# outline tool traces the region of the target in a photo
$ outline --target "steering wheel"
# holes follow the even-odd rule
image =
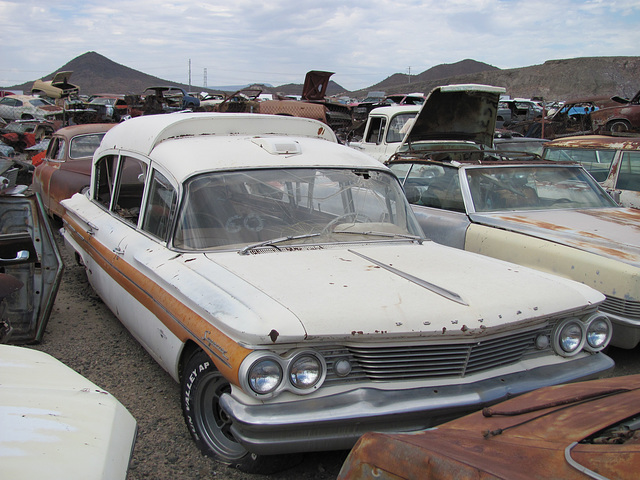
[[[352,219],[352,223],[364,223],[373,221],[369,217],[361,213],[352,212],[350,213],[342,214],[332,220],[325,226],[321,232],[322,234],[326,234],[328,232],[333,233],[334,229],[337,224],[342,223],[348,219]]]

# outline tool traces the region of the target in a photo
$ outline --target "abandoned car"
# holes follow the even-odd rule
[[[377,160],[383,162],[389,159],[401,144],[404,137],[409,130],[413,121],[420,110],[420,106],[410,105],[380,107],[372,110],[369,114],[361,141],[352,141],[348,142],[348,146],[368,154]]]
[[[34,96],[24,95],[12,95],[0,98],[0,118],[6,121],[19,120],[28,120],[32,119],[41,120],[51,120],[62,119],[63,113],[62,107],[57,106],[42,98]]]
[[[619,206],[579,164],[568,162],[510,160],[496,151],[460,151],[423,154],[414,151],[398,156],[389,162],[390,169],[398,175],[425,235],[436,242],[508,261],[582,282],[601,291],[607,297],[600,309],[609,316],[614,326],[611,344],[621,348],[634,348],[640,341],[640,238],[637,233],[640,226],[640,211]]]
[[[137,432],[136,420],[116,398],[50,355],[30,348],[6,345],[0,345],[0,364],[2,368],[2,380],[0,384],[0,447],[3,478],[19,480],[48,478],[55,479],[126,480]]]
[[[153,86],[147,88],[143,93],[143,104],[141,108],[145,115],[175,112],[187,109],[194,109],[200,106],[200,100],[188,94],[183,88],[174,86]]]
[[[585,135],[559,138],[545,145],[543,157],[550,160],[573,161],[580,163],[607,191],[621,206],[640,208],[640,137],[601,135]]]
[[[420,479],[440,480],[459,479],[563,480],[604,479],[636,480],[640,467],[640,374],[543,388],[425,431],[407,434],[366,433],[358,442],[343,465],[337,480],[368,480],[374,478],[383,480]]]
[[[69,83],[69,79],[73,72],[71,71],[63,71],[55,74],[52,79],[47,81],[40,79],[35,81],[32,87],[32,94],[43,96],[53,99],[66,98],[79,95],[79,86]]]
[[[112,127],[95,153],[90,189],[64,200],[64,242],[85,268],[90,283],[106,304],[155,359],[181,386],[182,411],[193,439],[204,452],[241,469],[265,473],[275,465],[274,454],[351,448],[359,436],[370,430],[406,430],[424,428],[511,396],[543,386],[597,376],[611,369],[613,361],[602,352],[610,338],[610,320],[597,310],[605,296],[583,284],[426,241],[396,178],[382,163],[337,142],[336,134],[321,122],[303,118],[257,114],[183,113],[137,117]]]
[[[415,119],[410,126],[409,131],[395,151],[399,152],[408,151],[425,153],[429,151],[481,149],[492,149],[495,132],[498,104],[500,96],[506,90],[500,87],[476,84],[455,84],[436,87],[430,92]]]
[[[604,133],[640,132],[640,90],[630,99],[617,96],[611,97],[611,103],[603,106],[595,111],[591,112],[591,118],[593,133]]]
[[[114,124],[108,123],[106,124],[89,124],[69,126],[58,130],[52,135],[43,159],[35,168],[32,177],[31,189],[40,195],[47,214],[52,218],[61,219],[63,215],[64,209],[60,202],[89,186],[92,166],[92,157],[105,134]]]

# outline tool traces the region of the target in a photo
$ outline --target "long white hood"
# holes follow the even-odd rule
[[[181,289],[208,312],[237,332],[239,340],[254,343],[269,341],[281,342],[311,340],[317,337],[347,338],[368,335],[373,340],[383,337],[460,336],[479,335],[514,321],[524,322],[601,302],[605,298],[599,292],[578,283],[430,242],[422,244],[378,245],[353,244],[352,247],[255,251],[247,255],[229,252],[189,256],[174,259],[190,269],[191,274],[173,275],[174,286]],[[208,278],[226,290],[223,296],[211,287]],[[185,291],[185,275],[191,276],[193,289]],[[458,301],[446,292],[441,293],[438,288],[459,296]],[[277,339],[269,339],[268,333],[275,331]],[[159,270],[168,268],[166,261]],[[225,299],[233,296],[233,304]]]

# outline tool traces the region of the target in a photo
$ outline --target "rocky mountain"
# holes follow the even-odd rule
[[[348,95],[362,99],[369,90],[382,90],[389,93],[429,92],[434,86],[457,83],[478,83],[505,87],[508,94],[514,97],[541,97],[548,100],[564,100],[592,96],[607,96],[618,95],[631,97],[640,89],[640,57],[585,57],[576,59],[549,60],[543,64],[511,69],[502,69],[469,59],[451,64],[438,65],[416,75],[395,74],[374,85],[355,92],[347,92],[338,84],[331,81],[328,87],[327,95]],[[48,80],[58,71],[73,71],[71,83],[78,85],[82,94],[109,93],[142,93],[146,87],[157,85],[175,85],[188,89],[189,85],[182,85],[152,76],[114,62],[95,52],[88,52],[75,58],[43,79]],[[301,72],[301,83],[270,87],[264,86],[264,92],[280,92],[286,94],[301,94],[305,74]],[[5,88],[30,92],[33,81]],[[191,86],[192,90],[202,90],[201,87]]]

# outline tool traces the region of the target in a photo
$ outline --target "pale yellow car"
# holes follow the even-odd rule
[[[399,177],[425,235],[436,242],[530,267],[584,283],[602,292],[607,298],[599,309],[608,315],[614,326],[611,344],[621,348],[634,348],[640,340],[640,210],[620,207],[581,165],[570,162],[508,160],[498,152],[455,152],[433,152],[423,153],[412,151],[398,156],[389,162],[390,169]]]

